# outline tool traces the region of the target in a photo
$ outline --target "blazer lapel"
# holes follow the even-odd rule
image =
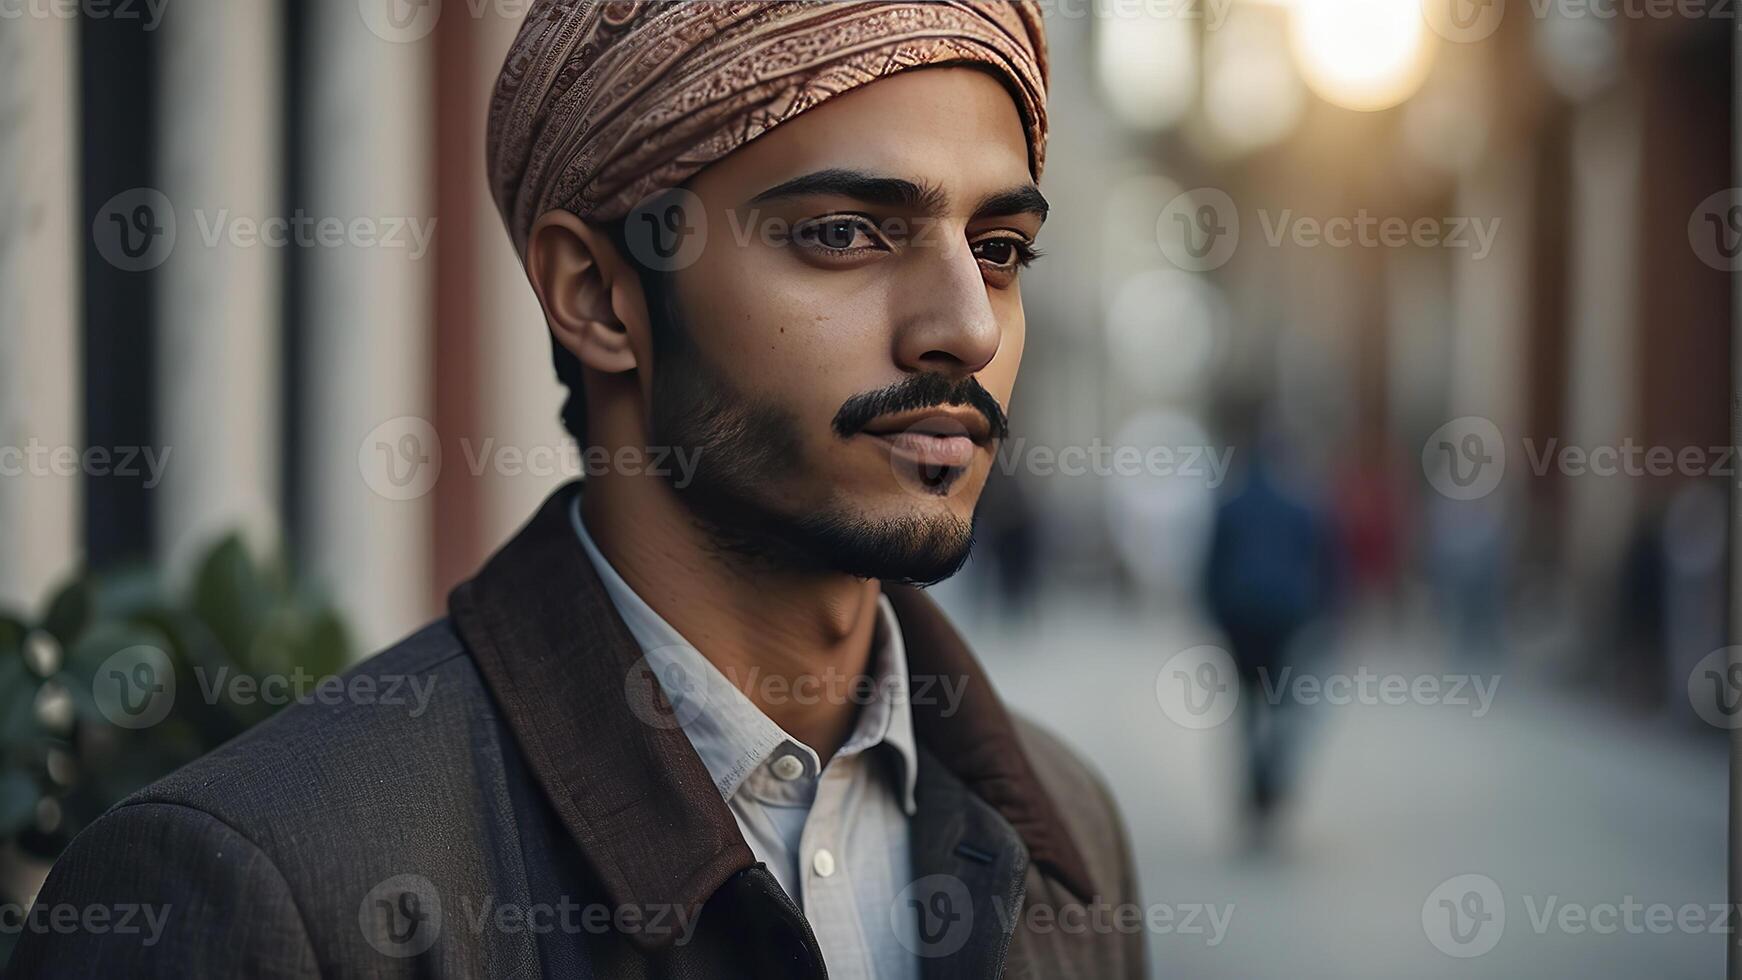
[[[1029,854],[1021,838],[997,810],[976,796],[929,752],[921,750],[917,791],[918,811],[912,823],[911,849],[914,883],[898,898],[917,922],[916,943],[925,980],[954,980],[958,978],[992,978],[999,977],[1023,901]]]
[[[689,910],[692,915],[735,873],[754,867],[756,861],[714,785],[586,557],[569,522],[569,505],[580,485],[570,483],[551,497],[527,526],[449,597],[452,617],[538,781],[614,905]],[[630,935],[641,948],[660,949],[676,938],[671,932],[636,930]]]

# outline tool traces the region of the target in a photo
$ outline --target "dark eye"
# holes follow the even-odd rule
[[[1019,239],[1006,237],[987,239],[973,244],[973,251],[977,258],[991,266],[1000,269],[1012,269],[1028,265],[1039,254],[1031,245]]]
[[[801,225],[794,231],[794,236],[800,243],[830,251],[843,251],[877,245],[873,226],[862,217],[850,215],[824,218]]]

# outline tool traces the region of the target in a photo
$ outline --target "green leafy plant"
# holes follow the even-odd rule
[[[229,740],[282,707],[265,698],[226,698],[214,679],[292,677],[314,681],[342,670],[352,660],[352,642],[336,611],[297,587],[281,561],[257,561],[237,535],[221,540],[204,556],[188,586],[173,595],[153,570],[136,568],[81,575],[59,589],[36,618],[0,609],[0,892],[0,900],[21,903],[72,837],[120,799]],[[150,713],[128,717],[136,695],[122,686],[143,678],[163,700],[149,701]]]

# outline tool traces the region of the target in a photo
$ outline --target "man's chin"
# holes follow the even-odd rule
[[[820,514],[800,519],[795,530],[803,538],[805,549],[815,556],[819,564],[855,577],[922,586],[933,584],[953,576],[967,561],[973,545],[973,522],[949,513],[911,513],[885,517]]]

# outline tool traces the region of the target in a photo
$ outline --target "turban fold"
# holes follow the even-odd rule
[[[558,207],[595,222],[620,219],[650,194],[676,185],[754,138],[837,95],[906,69],[947,64],[980,65],[1005,81],[1023,115],[1033,176],[1038,180],[1045,159],[1047,51],[1040,9],[1023,0],[535,0],[502,68],[489,110],[486,163],[493,197],[522,256],[535,218]]]

